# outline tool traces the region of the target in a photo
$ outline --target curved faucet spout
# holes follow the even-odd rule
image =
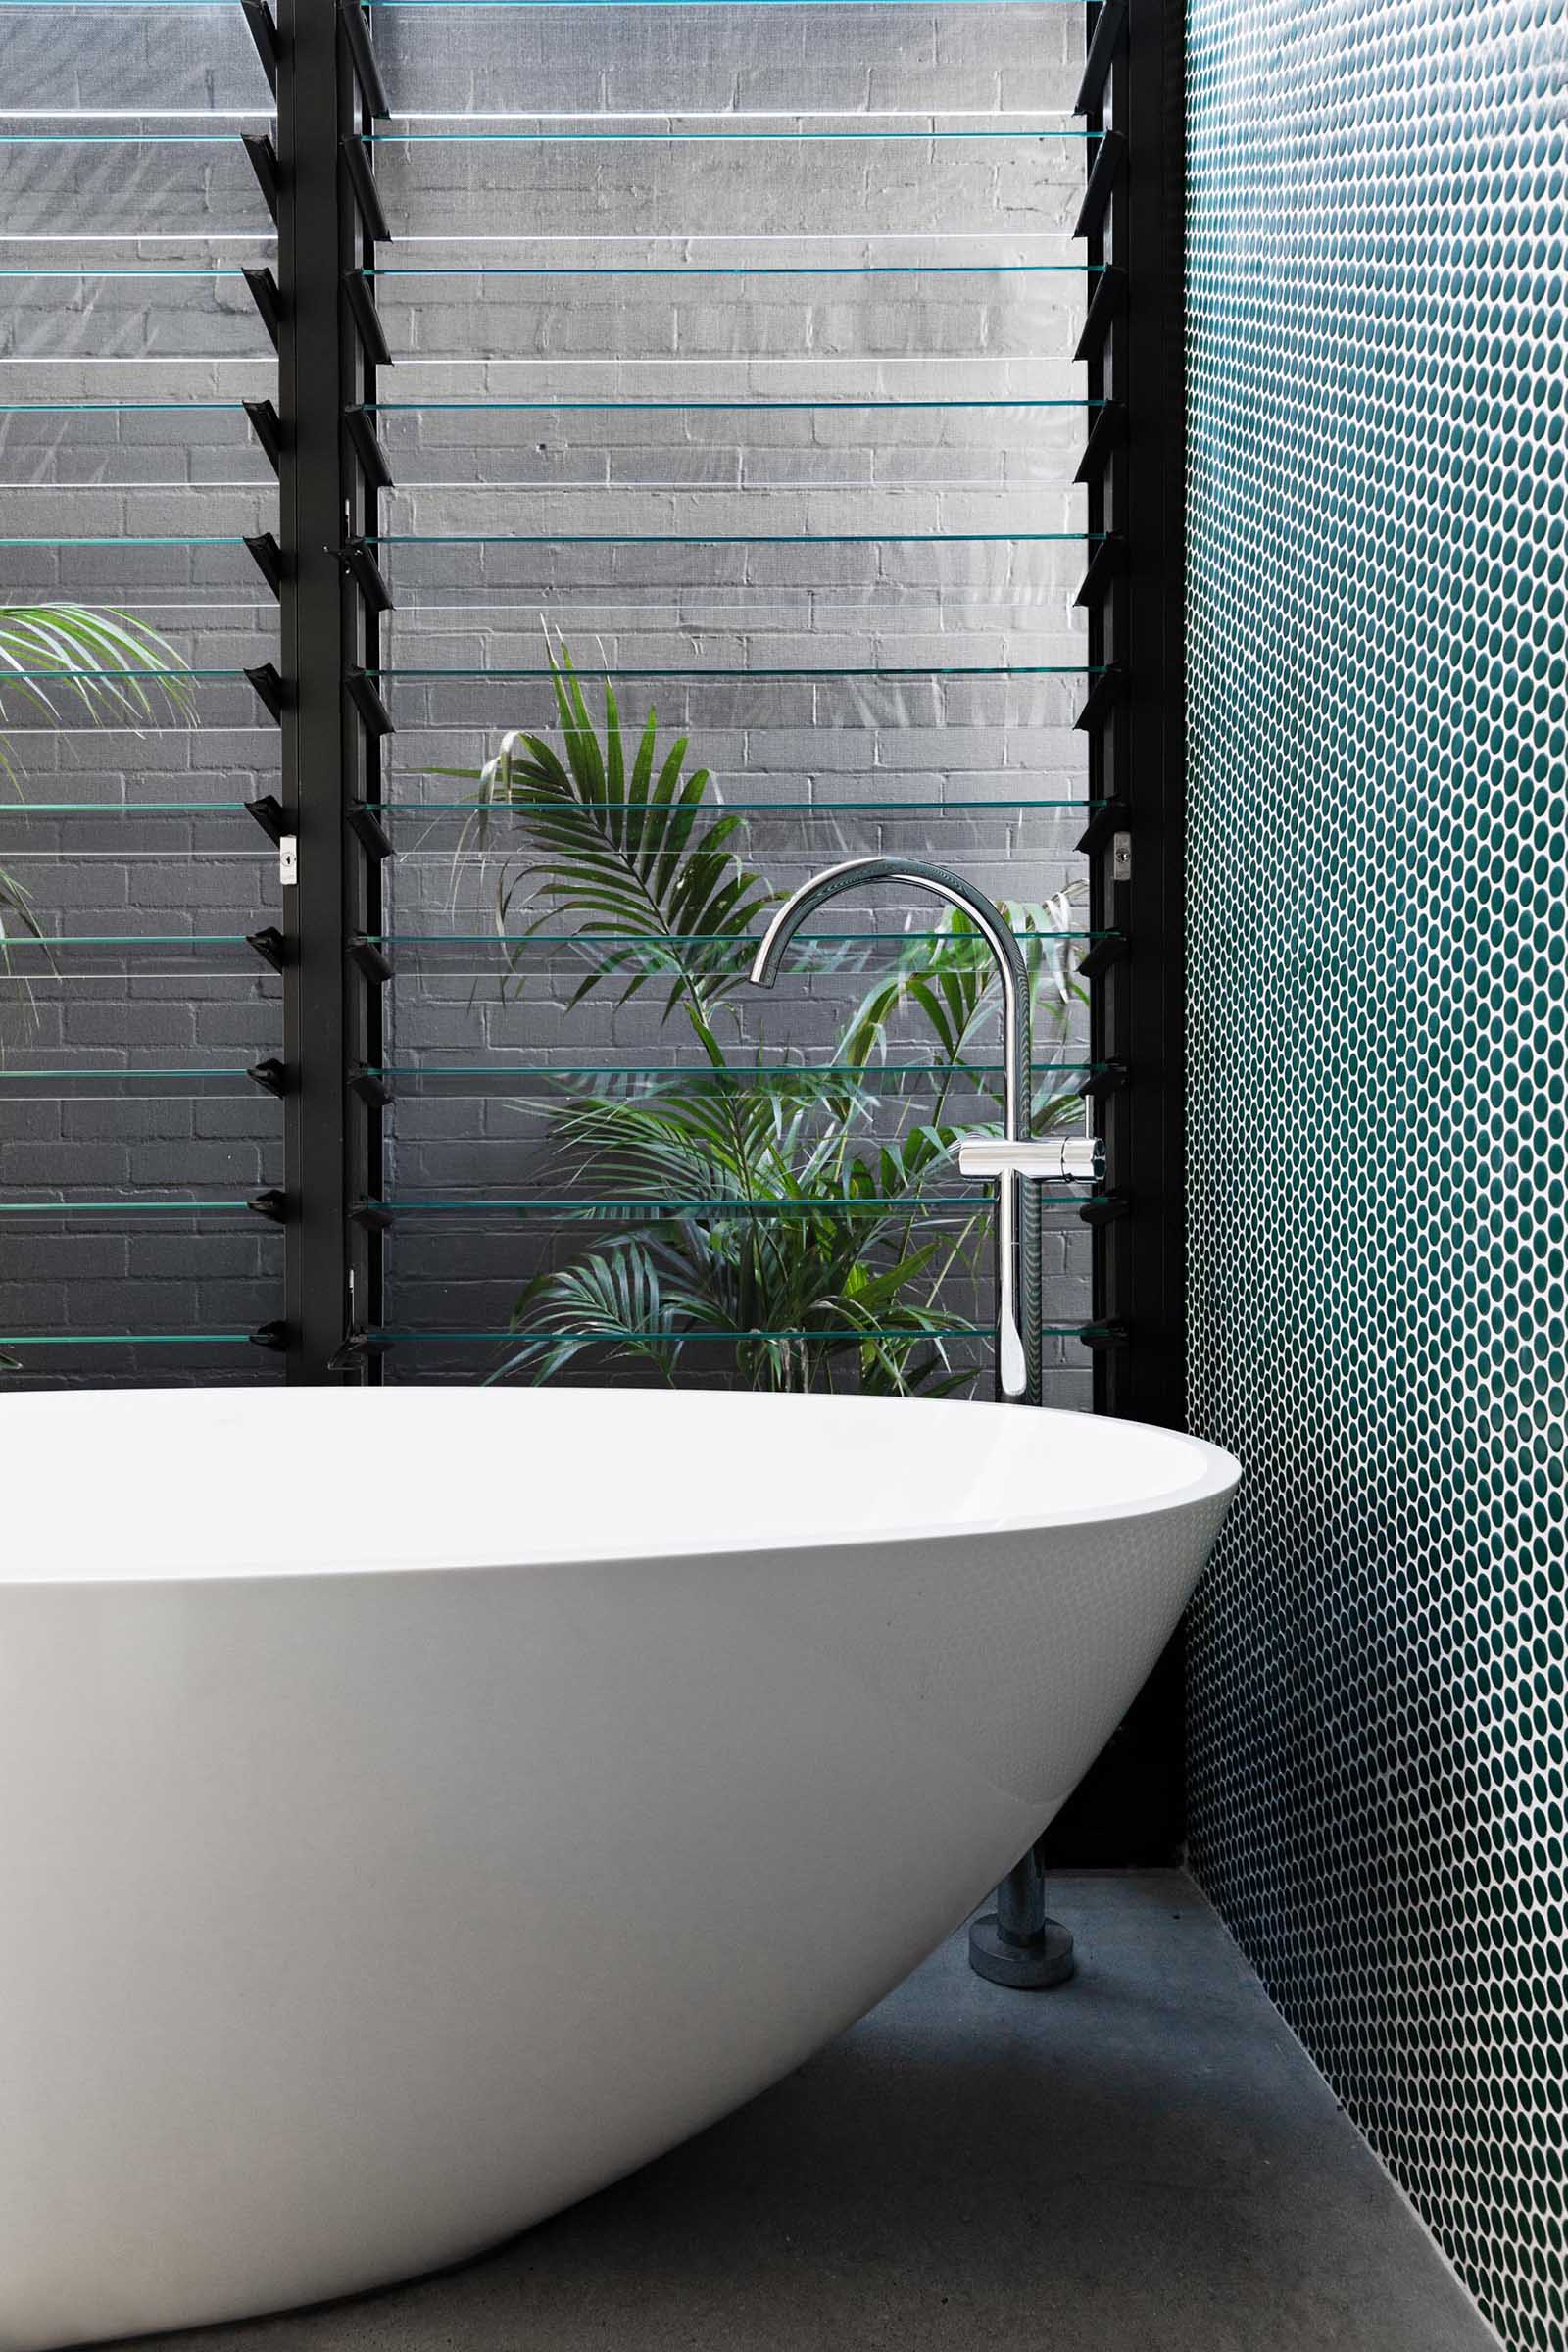
[[[1022,949],[996,903],[957,873],[934,864],[886,857],[865,857],[829,867],[801,886],[775,912],[755,956],[749,978],[758,986],[772,987],[789,941],[819,906],[838,895],[861,885],[904,885],[966,912],[995,958],[1001,986],[1004,1029],[1003,1083],[1004,1137],[1015,1144],[1028,1140],[1033,1089],[1029,976]],[[1004,1398],[1040,1401],[1040,1355],[1037,1212],[1033,1189],[1014,1167],[997,1173],[998,1384]]]
[[[1014,1141],[1027,1137],[1032,1083],[1029,980],[1022,950],[997,904],[956,872],[921,861],[869,856],[829,867],[801,886],[775,912],[754,957],[749,979],[758,986],[772,987],[786,947],[805,921],[831,898],[862,884],[906,885],[967,913],[996,959],[1002,986],[1004,1024],[1004,1113],[1005,1136]]]

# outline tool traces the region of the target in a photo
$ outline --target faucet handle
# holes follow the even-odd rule
[[[1025,1141],[989,1136],[959,1139],[958,1167],[962,1175],[997,1178],[1012,1173],[1033,1182],[1068,1181],[1093,1182],[1102,1177],[1105,1150],[1100,1137],[1079,1136]]]

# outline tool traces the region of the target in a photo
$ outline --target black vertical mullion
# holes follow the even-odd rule
[[[1127,274],[1127,300],[1089,381],[1090,397],[1115,397],[1127,421],[1106,466],[1089,485],[1089,527],[1119,532],[1126,563],[1090,623],[1090,660],[1119,664],[1125,690],[1090,742],[1090,794],[1126,803],[1131,877],[1112,879],[1112,840],[1098,841],[1091,856],[1091,926],[1123,931],[1127,951],[1091,984],[1091,1032],[1094,1056],[1122,1063],[1127,1079],[1102,1102],[1107,1188],[1125,1201],[1125,1214],[1096,1230],[1096,1319],[1120,1327],[1122,1343],[1096,1353],[1096,1409],[1176,1427],[1185,1423],[1184,1034],[1182,615],[1184,135],[1181,0],[1129,0],[1126,36],[1113,64],[1097,126],[1114,127],[1126,141],[1125,164],[1090,262],[1114,261]],[[1178,1633],[1115,1735],[1044,1838],[1042,1856],[1055,1867],[1169,1862],[1183,1835],[1183,1670]]]
[[[344,270],[356,257],[353,219],[340,185],[339,148],[356,105],[336,12],[325,0],[279,0],[277,81],[280,481],[280,531],[284,562],[282,607],[282,799],[298,842],[298,884],[284,896],[285,1183],[289,1213],[285,1266],[286,1374],[293,1383],[321,1383],[344,1377],[327,1369],[370,1286],[366,1238],[348,1217],[354,1195],[366,1182],[367,1115],[348,1091],[347,1074],[369,1038],[365,990],[345,959],[348,933],[367,926],[366,860],[344,824],[346,802],[360,784],[364,751],[343,688],[344,671],[360,655],[355,596],[337,553],[357,517],[361,496],[344,454],[341,416],[347,402],[365,397],[364,368],[340,298]]]
[[[1126,1062],[1123,973],[1114,963],[1090,985],[1090,1056],[1095,1062]],[[1113,705],[1107,717],[1089,734],[1087,787],[1091,801],[1102,802],[1125,795],[1124,728],[1120,707]],[[1090,536],[1126,528],[1125,447],[1118,437],[1107,465],[1092,473],[1087,485],[1086,527]],[[1126,642],[1124,577],[1119,571],[1108,593],[1089,609],[1088,661],[1096,668],[1120,660]],[[1119,1285],[1118,1229],[1112,1223],[1094,1232],[1092,1308],[1097,1324],[1116,1319]],[[1097,1124],[1106,1149],[1105,1188],[1113,1193],[1124,1183],[1125,1155],[1125,1097],[1113,1092],[1100,1105]],[[1123,314],[1087,367],[1087,392],[1091,403],[1115,398],[1121,374],[1117,365],[1127,324]],[[1103,845],[1091,854],[1089,925],[1096,933],[1116,927],[1110,850]],[[1120,258],[1117,216],[1125,188],[1118,186],[1095,235],[1086,241],[1086,264],[1092,270]],[[1093,1399],[1098,1411],[1116,1411],[1112,1394],[1113,1354],[1103,1349],[1093,1357]],[[1114,73],[1103,104],[1085,119],[1090,132],[1114,126]],[[1095,0],[1086,10],[1086,52],[1101,11]]]
[[[1126,1066],[1129,1082],[1106,1102],[1107,1184],[1127,1200],[1128,1214],[1102,1229],[1096,1313],[1126,1331],[1126,1345],[1103,1352],[1097,1367],[1097,1406],[1110,1412],[1180,1427],[1185,1415],[1183,754],[1181,693],[1183,416],[1182,408],[1183,138],[1182,14],[1176,0],[1129,0],[1127,38],[1111,72],[1105,115],[1127,141],[1124,172],[1110,207],[1104,252],[1125,270],[1129,297],[1108,340],[1105,389],[1125,408],[1126,434],[1105,475],[1103,524],[1122,533],[1128,560],[1105,612],[1106,651],[1126,671],[1126,692],[1106,730],[1099,789],[1125,800],[1130,812],[1131,878],[1112,883],[1110,842],[1095,855],[1096,920],[1126,932],[1128,953],[1099,983],[1097,1051]]]

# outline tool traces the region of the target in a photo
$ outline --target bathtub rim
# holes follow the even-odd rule
[[[147,1561],[119,1571],[47,1565],[36,1546],[13,1544],[0,1567],[0,1591],[87,1590],[126,1592],[142,1586],[265,1583],[370,1575],[549,1570],[558,1568],[731,1560],[832,1548],[852,1552],[874,1546],[906,1546],[1049,1534],[1177,1512],[1234,1494],[1244,1468],[1230,1452],[1191,1433],[1109,1415],[1087,1416],[1069,1408],[1040,1407],[1054,1425],[1092,1418],[1102,1430],[1156,1435],[1191,1457],[1195,1474],[1183,1485],[1109,1500],[941,1518],[895,1515],[878,1525],[762,1525],[751,1530],[738,1521],[662,1540],[658,1530],[611,1530],[577,1545],[550,1540],[549,1548],[510,1550],[476,1540],[468,1551],[455,1539],[452,1557],[384,1554],[309,1560],[219,1555],[212,1564]],[[743,1396],[760,1416],[808,1406],[817,1417],[874,1415],[920,1406],[947,1413],[1017,1414],[1017,1406],[945,1399],[777,1396],[714,1391],[727,1401]],[[20,1404],[70,1419],[122,1397],[209,1396],[230,1404],[253,1394],[271,1399],[298,1394],[277,1388],[183,1390],[129,1388],[111,1391],[35,1392],[0,1401],[0,1457],[9,1414]],[[342,1410],[327,1398],[418,1395],[424,1390],[312,1390],[313,1412]],[[606,1386],[555,1392],[590,1399],[643,1394]],[[288,1550],[286,1516],[273,1523],[274,1551]],[[376,1412],[380,1404],[349,1406],[349,1412]],[[451,1389],[433,1384],[430,1394],[452,1395]]]

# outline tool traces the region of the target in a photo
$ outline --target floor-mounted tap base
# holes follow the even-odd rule
[[[1001,1929],[997,1912],[985,1913],[970,1923],[968,1941],[970,1968],[988,1981],[1013,1989],[1047,1989],[1067,1982],[1076,1972],[1072,1933],[1059,1923],[1047,1918],[1038,1933],[1022,1938]]]

